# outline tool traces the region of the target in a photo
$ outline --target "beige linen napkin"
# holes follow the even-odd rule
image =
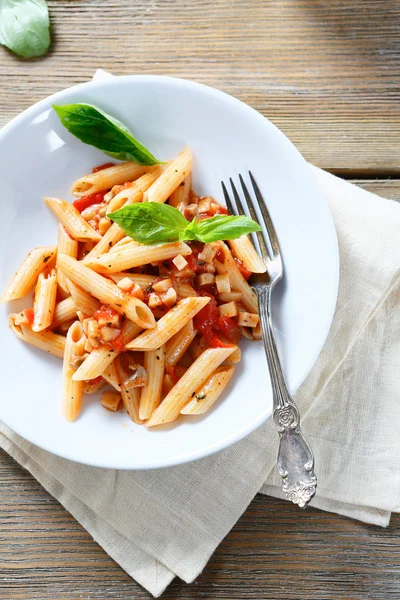
[[[399,459],[400,389],[400,206],[392,201],[382,199],[313,167],[313,171],[330,206],[337,230],[341,264],[339,298],[333,323],[325,346],[312,371],[295,396],[303,416],[304,430],[315,451],[318,478],[318,492],[311,505],[375,524],[387,525],[392,511],[400,511],[400,463]],[[141,472],[104,470],[70,462],[42,450],[19,437],[6,426],[0,423],[0,445],[39,480],[43,486],[65,506],[107,552],[135,579],[155,596],[159,596],[176,574],[187,582],[193,581],[202,570],[217,546],[233,526],[258,491],[281,497],[280,482],[274,467],[277,448],[277,435],[270,421],[242,441],[219,453],[196,462],[171,468]]]

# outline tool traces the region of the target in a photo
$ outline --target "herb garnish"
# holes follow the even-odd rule
[[[45,0],[0,0],[0,43],[19,55],[25,58],[37,57],[46,53],[50,45],[49,22],[49,16],[47,6]]]
[[[152,202],[144,202],[126,206],[108,215],[108,217],[119,225],[127,235],[140,243],[147,245],[195,240],[206,243],[222,240],[235,239],[243,235],[262,230],[260,226],[248,216],[236,216],[218,215],[202,220],[188,222],[179,210],[169,205]]]
[[[116,159],[126,161],[133,161],[142,165],[151,166],[162,162],[157,159],[135,138],[127,127],[119,121],[93,105],[82,103],[77,103],[59,106],[53,105],[55,111],[66,129],[72,134],[86,144],[91,145],[101,150],[106,154]]]

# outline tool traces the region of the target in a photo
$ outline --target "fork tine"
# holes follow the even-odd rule
[[[229,212],[233,215],[237,214],[236,213],[236,211],[233,205],[231,200],[224,183],[225,182],[221,181],[221,184],[224,196],[225,201]]]
[[[230,177],[230,182],[232,190],[235,200],[239,215],[245,216],[245,212],[241,201],[233,181]]]
[[[249,172],[250,179],[257,199],[257,200],[263,219],[264,223],[268,233],[271,246],[274,257],[279,256],[280,252],[279,244],[276,232],[271,218],[269,212],[267,208],[260,190],[250,170]]]
[[[253,202],[244,181],[242,176],[240,174],[239,177],[240,181],[247,205],[252,219],[260,225],[258,216],[255,210]],[[265,241],[262,231],[256,232],[256,234],[261,253],[263,260],[267,260],[270,259],[268,248]]]

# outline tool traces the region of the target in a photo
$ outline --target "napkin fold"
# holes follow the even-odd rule
[[[295,398],[300,408],[304,432],[315,453],[318,477],[318,490],[312,506],[383,526],[388,524],[391,512],[400,510],[400,470],[398,432],[400,420],[400,235],[400,205],[365,191],[316,168],[311,168],[330,206],[337,231],[341,264],[339,293],[336,312],[326,344],[311,372],[298,391]],[[111,557],[135,579],[155,596],[159,596],[176,575],[188,582],[193,581],[202,570],[217,546],[233,526],[258,491],[282,498],[280,478],[275,469],[278,438],[273,424],[269,421],[245,439],[214,455],[186,465],[150,471],[116,471],[85,466],[55,456],[31,444],[0,423],[0,445],[35,477],[89,532]]]

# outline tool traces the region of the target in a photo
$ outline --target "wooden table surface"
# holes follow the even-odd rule
[[[26,62],[0,48],[0,126],[36,101],[60,89],[88,80],[99,66],[117,74],[146,73],[180,76],[211,85],[237,96],[271,119],[297,146],[308,160],[383,196],[400,199],[400,49],[400,3],[392,0],[85,0],[49,0],[53,42],[49,56]],[[187,585],[175,580],[163,597],[167,599],[241,599],[272,600],[329,599],[333,600],[400,599],[400,514],[393,517],[390,526],[385,530],[312,509],[302,512],[291,505],[259,495],[218,549],[196,584]],[[150,598],[149,594],[127,576],[53,498],[27,473],[4,453],[0,453],[0,599],[4,599]]]

